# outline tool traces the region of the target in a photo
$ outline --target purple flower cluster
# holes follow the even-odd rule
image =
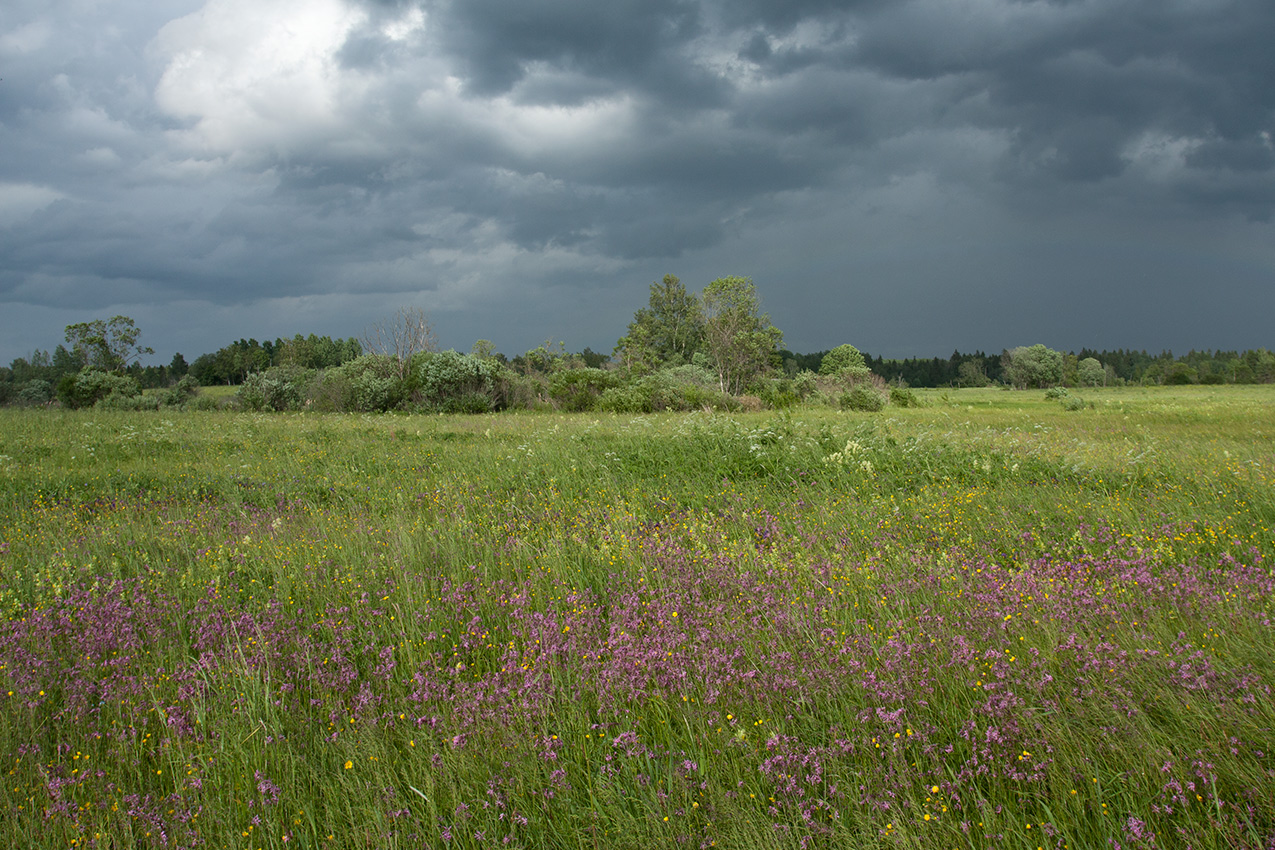
[[[749,812],[796,843],[854,833],[896,835],[901,825],[995,835],[1010,816],[992,792],[1045,802],[1058,795],[1078,814],[1112,820],[1112,834],[1133,847],[1172,843],[1182,814],[1208,806],[1207,818],[1227,834],[1275,837],[1275,744],[1271,735],[1272,666],[1248,647],[1270,644],[1275,577],[1261,560],[1167,565],[1112,541],[1105,551],[1078,557],[998,561],[961,551],[919,552],[893,566],[812,555],[837,549],[835,541],[818,546],[767,514],[744,550],[695,542],[675,519],[646,526],[634,541],[638,561],[589,576],[481,579],[475,571],[405,572],[311,606],[245,592],[234,572],[190,601],[141,579],[83,584],[0,626],[0,677],[10,761],[37,763],[42,798],[27,797],[45,820],[73,823],[98,807],[119,807],[117,821],[156,846],[197,841],[201,822],[233,819],[207,775],[228,776],[215,755],[227,742],[253,740],[265,762],[241,773],[237,798],[263,824],[298,794],[269,766],[274,753],[329,762],[338,777],[369,742],[397,758],[426,757],[446,814],[420,815],[403,779],[384,793],[386,818],[408,832],[493,845],[524,833],[567,800],[602,799],[659,829],[668,820],[696,841],[712,841],[724,812]],[[1065,836],[1066,826],[1029,804],[1026,822],[1044,836]],[[1120,812],[1095,787],[1115,772],[1124,788]],[[1078,745],[1074,729],[1103,730]]]

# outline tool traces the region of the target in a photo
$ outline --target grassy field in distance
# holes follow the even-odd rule
[[[1072,411],[1038,391],[916,390],[924,406],[865,414],[813,409],[746,414],[404,416],[0,410],[0,845],[18,847],[1007,847],[1272,847],[1275,843],[1275,386],[1073,390],[1087,405]]]

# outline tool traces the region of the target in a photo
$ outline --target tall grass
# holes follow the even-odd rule
[[[1073,412],[1032,392],[920,392],[924,407],[869,414],[409,417],[0,411],[0,757],[5,763],[0,839],[6,846],[413,847],[855,846],[914,847],[1270,846],[1275,841],[1272,593],[1275,589],[1270,388],[1095,391]]]

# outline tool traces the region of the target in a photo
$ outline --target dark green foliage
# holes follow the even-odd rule
[[[772,409],[789,409],[804,401],[818,390],[816,378],[813,372],[803,371],[789,377],[777,378],[765,381],[755,388],[756,394],[765,406]]]
[[[859,384],[840,396],[839,405],[842,410],[847,410],[865,412],[876,412],[881,410],[885,407],[886,401],[885,395],[869,384]]]
[[[14,402],[24,406],[34,406],[46,404],[52,400],[53,389],[49,382],[41,379],[34,379],[24,383],[19,387],[14,395]]]
[[[185,406],[198,395],[200,387],[196,379],[191,375],[187,374],[180,379],[176,384],[160,396],[163,406],[174,407],[181,407]]]
[[[648,306],[637,311],[624,336],[617,343],[615,350],[625,369],[631,373],[642,374],[668,366],[675,366],[690,363],[703,344],[705,328],[700,301],[688,293],[677,277],[669,273],[660,281],[651,284]]]
[[[1063,383],[1064,359],[1062,353],[1049,348],[1042,344],[1036,344],[1031,346],[1020,346],[1005,352],[1002,357],[1004,381],[1017,388],[1045,388]]]
[[[1184,385],[1193,384],[1198,382],[1198,374],[1195,368],[1186,363],[1179,362],[1171,365],[1167,370],[1164,377],[1164,383],[1172,385]]]
[[[201,355],[188,367],[203,386],[242,384],[251,373],[264,371],[272,366],[289,365],[312,369],[332,368],[354,359],[362,354],[362,345],[354,337],[343,340],[311,334],[304,337],[298,334],[290,340],[279,339],[259,343],[256,339],[241,339],[215,352]]]
[[[161,406],[162,400],[160,396],[152,394],[148,395],[139,393],[134,395],[118,392],[113,392],[97,402],[94,406],[96,409],[129,411],[158,410]]]
[[[558,372],[549,379],[549,394],[559,409],[570,412],[582,412],[594,409],[603,393],[610,388],[618,386],[621,379],[618,373],[595,368],[585,368]]]
[[[76,374],[63,376],[57,385],[56,392],[58,399],[64,407],[74,409],[90,407],[112,395],[131,397],[140,395],[140,389],[134,379],[125,375],[103,371],[92,367],[87,367]]]
[[[897,386],[890,389],[889,397],[891,405],[902,408],[918,408],[922,406],[920,400],[912,390],[906,387],[901,387]]]
[[[597,403],[597,408],[605,411],[628,413],[646,413],[670,410],[678,411],[706,409],[727,410],[738,408],[737,402],[717,388],[715,376],[700,367],[687,365],[671,369],[660,370],[622,385],[610,388],[603,392]]]

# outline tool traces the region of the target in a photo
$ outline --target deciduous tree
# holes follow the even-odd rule
[[[1004,353],[1003,358],[1003,375],[1006,382],[1017,388],[1044,388],[1061,384],[1063,377],[1064,358],[1062,353],[1048,348],[1041,343],[1026,347],[1017,347]]]
[[[648,306],[637,311],[627,333],[617,342],[616,353],[630,371],[642,373],[666,366],[674,366],[691,362],[694,354],[702,346],[704,335],[704,322],[699,301],[685,289],[677,276],[668,273],[662,280],[651,284]]]
[[[749,278],[732,276],[714,280],[704,290],[702,299],[705,345],[723,391],[735,394],[742,393],[749,381],[769,367],[771,356],[782,342],[782,334],[771,322],[769,316],[759,312],[760,304],[755,287]]]
[[[72,345],[72,351],[90,366],[109,372],[123,372],[131,362],[137,362],[141,356],[155,353],[152,348],[137,344],[141,333],[133,319],[118,314],[108,320],[99,319],[65,326],[65,340]]]

